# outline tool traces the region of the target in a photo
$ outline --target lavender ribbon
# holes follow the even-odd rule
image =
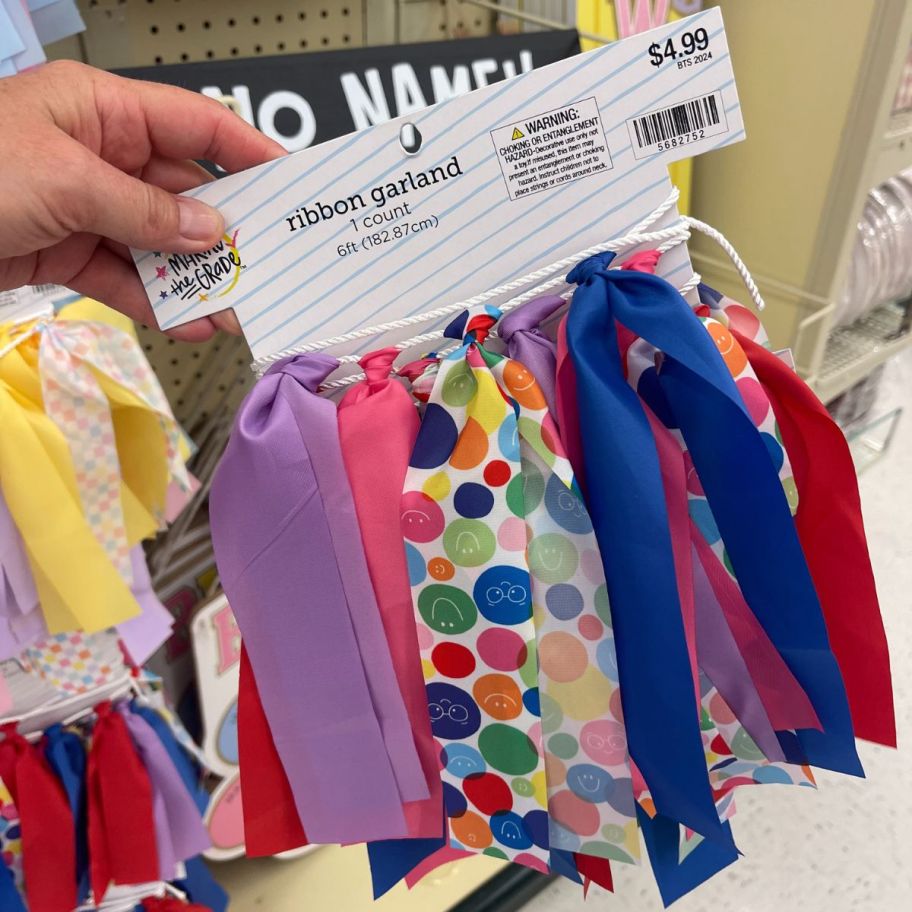
[[[748,669],[726,620],[695,547],[691,546],[693,566],[697,653],[700,666],[750,736],[769,761],[785,761],[785,756]]]
[[[171,635],[174,622],[172,615],[162,604],[156,595],[152,586],[144,552],[141,545],[137,545],[130,552],[133,581],[130,589],[140,608],[140,614],[117,625],[117,630],[124,647],[135,665],[143,665]]]
[[[216,474],[209,499],[212,534],[221,579],[247,647],[270,730],[309,840],[315,843],[357,842],[407,836],[401,802],[429,797],[370,582],[340,447],[335,405],[316,394],[320,384],[339,363],[325,355],[304,355],[278,361],[251,391],[238,414],[228,447]]]
[[[532,300],[504,316],[499,323],[498,332],[506,344],[508,357],[522,363],[531,373],[544,395],[552,418],[557,420],[556,393],[557,344],[539,329],[541,324],[567,302],[559,296],[547,295]]]
[[[17,655],[32,641],[46,632],[41,614],[38,610],[38,598],[23,542],[2,495],[0,493],[0,660]]]
[[[151,726],[140,716],[131,712],[124,701],[115,707],[123,719],[151,782],[153,794],[153,813],[161,879],[165,881],[174,880],[177,864],[198,855],[212,846],[195,803],[160,739]]]

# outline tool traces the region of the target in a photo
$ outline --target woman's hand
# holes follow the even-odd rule
[[[75,62],[60,61],[0,82],[0,290],[53,282],[98,300],[145,324],[155,326],[155,318],[127,248],[184,253],[201,252],[215,245],[225,229],[223,219],[214,208],[179,194],[213,178],[192,159],[207,159],[233,172],[285,155],[285,150],[214,100],[182,89],[118,77]],[[232,311],[188,323],[171,332],[175,337],[197,341],[209,338],[217,327],[240,331]]]

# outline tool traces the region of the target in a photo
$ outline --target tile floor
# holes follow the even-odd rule
[[[906,409],[888,452],[861,476],[860,486],[867,531],[892,657],[900,751],[892,751],[866,744],[859,745],[868,780],[859,780],[819,773],[819,791],[771,786],[741,791],[734,826],[743,859],[673,906],[676,912],[894,912],[912,908],[912,632],[912,351],[907,351],[887,366],[874,415],[900,404]],[[527,905],[523,912],[654,912],[663,908],[649,872],[615,865],[615,896],[594,888],[584,906],[579,887],[566,881],[556,882]]]

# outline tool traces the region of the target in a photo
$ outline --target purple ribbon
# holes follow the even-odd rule
[[[175,878],[177,864],[192,858],[211,847],[211,842],[194,801],[160,739],[151,726],[142,717],[131,712],[126,703],[119,703],[116,708],[123,719],[151,782],[153,794],[153,814],[161,880],[169,881]]]
[[[33,640],[46,632],[41,614],[38,610],[38,598],[23,542],[2,495],[0,493],[0,660],[17,655]]]
[[[407,836],[401,802],[426,798],[428,794],[371,586],[339,442],[335,404],[316,395],[320,384],[339,363],[320,354],[283,359],[275,364],[249,394],[237,416],[229,444],[215,476],[210,497],[212,535],[221,579],[247,648],[269,726],[307,836],[314,843],[345,843]]]
[[[769,761],[785,761],[784,753],[759,695],[695,548],[691,546],[693,568],[697,649],[699,665],[716,688],[744,728]]]
[[[557,364],[557,344],[540,329],[540,325],[566,303],[560,296],[547,295],[532,300],[510,312],[499,321],[498,332],[506,344],[508,357],[522,363],[535,378],[544,395],[552,418],[557,419],[555,383]]]

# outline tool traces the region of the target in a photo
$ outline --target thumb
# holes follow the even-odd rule
[[[224,232],[224,219],[217,210],[192,197],[175,195],[127,174],[90,153],[84,156],[84,170],[77,186],[65,188],[58,200],[65,199],[71,204],[63,211],[70,211],[69,226],[75,231],[93,233],[141,250],[160,250],[177,253],[203,252],[215,245]]]

